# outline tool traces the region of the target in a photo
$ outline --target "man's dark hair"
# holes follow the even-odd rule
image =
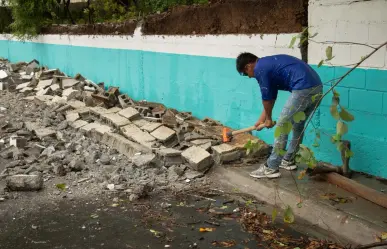
[[[245,52],[240,54],[239,54],[236,60],[236,68],[239,73],[241,73],[244,71],[247,64],[254,63],[258,58],[257,56],[251,53]]]

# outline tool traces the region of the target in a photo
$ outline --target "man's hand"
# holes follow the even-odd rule
[[[265,122],[265,127],[269,129],[275,126],[275,122],[272,120],[267,119]]]

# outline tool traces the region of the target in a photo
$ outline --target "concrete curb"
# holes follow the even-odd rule
[[[366,220],[340,210],[334,207],[313,198],[304,199],[301,208],[296,207],[299,200],[299,195],[280,186],[276,190],[275,181],[257,181],[250,177],[243,171],[236,168],[226,168],[222,166],[215,166],[211,173],[211,180],[225,186],[238,189],[238,191],[252,195],[258,199],[272,205],[276,205],[277,198],[277,204],[284,208],[283,203],[292,207],[297,222],[298,218],[322,229],[326,230],[349,243],[356,245],[374,243],[375,241],[375,235],[379,235],[383,232],[385,232],[383,228]],[[342,222],[344,217],[348,217],[347,222]]]

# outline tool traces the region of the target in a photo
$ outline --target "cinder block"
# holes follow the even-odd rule
[[[131,107],[128,107],[118,112],[118,114],[130,120],[132,120],[137,118],[141,115],[140,114],[135,108]]]
[[[63,89],[62,96],[67,98],[71,93],[76,92],[78,91],[71,88],[68,88],[64,90]]]
[[[151,154],[145,154],[135,155],[131,158],[133,163],[135,166],[145,168],[150,166],[154,166],[156,161],[156,157],[154,154],[150,153]]]
[[[181,155],[182,152],[178,150],[170,148],[166,148],[158,151],[157,153],[159,157],[161,162],[162,162],[162,166],[164,166],[168,167],[174,165],[179,165],[183,163],[183,161]]]
[[[387,92],[387,70],[367,69],[369,70],[365,70],[366,74],[366,87],[364,87],[368,90],[371,90]]]
[[[352,22],[338,20],[337,22],[336,35],[336,39],[333,41],[344,42],[350,42],[352,41],[355,42],[368,44],[368,36],[369,28],[368,23],[364,22],[365,23],[350,21]]]
[[[181,156],[188,162],[191,169],[198,171],[204,171],[208,169],[213,163],[213,160],[210,154],[205,150],[201,148],[194,146],[191,147],[182,152]]]
[[[151,133],[151,135],[155,137],[157,139],[164,142],[172,138],[176,133],[175,131],[165,126],[161,126]]]
[[[75,121],[69,125],[76,129],[78,129],[88,124],[89,123],[83,120],[77,120]]]
[[[349,93],[350,89],[349,88],[339,87],[335,87],[335,89],[340,95],[340,103],[343,107],[348,108],[349,106]],[[321,105],[324,106],[331,106],[332,102],[333,93],[331,91],[322,101]],[[324,86],[323,91],[326,92],[330,87],[328,86]]]
[[[215,162],[217,162],[219,164],[225,163],[233,161],[240,159],[241,155],[241,152],[235,147],[231,145],[227,144],[219,144],[221,145],[213,146],[212,149],[214,153],[213,155]]]
[[[350,99],[349,106],[350,109],[362,111],[367,112],[380,114],[382,113],[383,99],[383,93],[374,91],[355,89],[350,89],[349,95]]]
[[[69,122],[73,122],[79,119],[80,117],[78,113],[76,112],[69,112],[71,113],[67,113],[66,116],[66,120]]]
[[[71,100],[66,103],[74,109],[77,109],[86,107],[85,103],[81,101],[75,100]]]
[[[34,129],[34,131],[36,135],[39,139],[44,139],[46,137],[52,137],[56,135],[56,131],[50,128],[37,128],[39,129]]]
[[[101,117],[104,121],[109,123],[113,126],[117,128],[124,126],[130,123],[131,122],[127,119],[121,116],[116,113],[108,113],[106,114],[102,114]]]
[[[31,83],[29,82],[25,83],[23,83],[16,86],[16,90],[18,90],[22,89],[26,87],[29,87],[27,86]]]
[[[61,88],[64,89],[71,88],[75,85],[79,83],[79,81],[74,79],[62,79],[61,82]]]
[[[112,128],[108,126],[95,122],[94,123],[90,123],[81,127],[80,129],[87,132],[91,131],[93,129],[97,132],[101,134],[112,132]]]
[[[387,23],[370,23],[369,26],[369,44],[381,44],[386,41],[387,41],[387,31],[386,33],[387,27]]]
[[[334,65],[341,66],[350,64],[358,62],[360,60],[361,56],[360,56],[354,61],[352,60],[351,55],[351,46],[348,45],[336,44],[332,46],[333,54],[335,56],[331,61],[332,64]],[[325,45],[324,47],[323,45],[324,57],[319,60],[324,59],[326,58],[325,51],[328,46],[331,46],[329,45]]]
[[[23,137],[15,136],[11,136],[10,139],[10,146],[13,146],[17,148],[24,148],[27,144],[27,139]]]
[[[123,127],[121,127],[121,131],[124,135],[126,137],[132,140],[141,144],[142,145],[148,147],[146,148],[151,148],[153,143],[157,140],[156,139],[148,133],[143,131],[135,125],[134,124],[130,124]]]
[[[379,50],[376,52],[369,58],[363,62],[361,66],[364,67],[371,67],[382,68],[385,66],[385,62],[386,48]],[[357,45],[352,45],[350,46],[351,50],[351,54],[350,59],[351,63],[356,63],[360,61],[362,57],[363,57],[369,54],[373,51],[373,48],[365,47],[367,46]]]
[[[148,132],[152,132],[158,128],[163,124],[160,123],[150,123],[148,124],[143,126],[140,128]]]
[[[387,93],[383,93],[383,114],[386,114],[387,116]]]
[[[48,87],[52,84],[52,79],[47,79],[49,80],[43,80],[39,81],[38,86],[37,84],[36,90],[39,90],[44,89]]]
[[[363,89],[365,88],[366,80],[366,71],[368,70],[362,69],[356,69],[350,73],[343,81],[339,83],[339,86],[342,87],[358,88]],[[341,77],[347,73],[350,69],[351,68],[341,67],[336,67],[335,70],[335,77],[333,78],[337,78]]]

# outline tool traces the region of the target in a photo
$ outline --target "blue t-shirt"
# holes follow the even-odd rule
[[[258,82],[259,83],[263,100],[273,100],[277,98],[278,90],[283,90],[287,91],[307,89],[318,85],[322,84],[320,77],[307,63],[295,57],[287,55],[275,55],[260,58],[257,63],[254,69],[254,75]]]

